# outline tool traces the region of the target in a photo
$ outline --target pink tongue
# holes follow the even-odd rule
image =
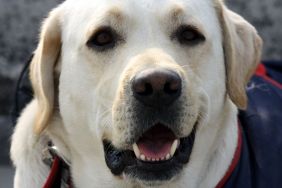
[[[137,143],[140,153],[146,156],[146,158],[156,159],[160,159],[164,157],[169,153],[170,153],[170,149],[172,145],[175,138],[174,134],[171,130],[164,126],[160,124],[157,124],[152,128],[145,133],[144,134]]]
[[[137,143],[137,144],[141,154],[145,155],[147,158],[156,159],[160,159],[164,157],[169,153],[170,153],[170,149],[173,143],[173,140],[160,140],[156,141],[148,140],[143,140]]]

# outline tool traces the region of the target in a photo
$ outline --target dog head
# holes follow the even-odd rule
[[[160,185],[166,182],[173,182],[182,177],[182,172],[192,167],[197,159],[192,153],[198,146],[195,138],[202,139],[200,129],[214,129],[213,124],[222,115],[224,107],[230,100],[240,109],[246,108],[247,100],[244,88],[259,61],[261,45],[261,41],[254,28],[241,17],[227,9],[221,1],[201,0],[165,1],[161,3],[157,1],[92,1],[84,0],[80,2],[69,0],[51,12],[43,26],[40,41],[31,66],[31,79],[39,107],[35,130],[39,134],[49,125],[55,113],[60,114],[63,123],[64,137],[68,137],[69,143],[64,143],[70,150],[74,181],[78,182],[88,179],[94,179],[103,175],[109,177],[118,176],[141,185]],[[202,156],[210,152],[208,146],[206,151],[202,151]],[[79,168],[81,172],[75,172]]]

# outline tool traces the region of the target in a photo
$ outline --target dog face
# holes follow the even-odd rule
[[[147,0],[137,1],[73,1],[69,0],[52,12],[42,28],[41,40],[32,63],[31,78],[39,106],[35,130],[38,134],[51,122],[54,114],[59,115],[63,123],[62,128],[56,128],[61,134],[69,152],[75,182],[89,182],[89,179],[99,182],[98,178],[110,180],[114,177],[122,177],[118,181],[141,185],[161,185],[165,183],[181,181],[194,171],[202,158],[198,155],[202,144],[207,146],[200,153],[203,157],[211,152],[212,144],[203,134],[204,130],[217,130],[218,119],[222,116],[225,104],[232,100],[240,109],[246,106],[244,87],[258,61],[261,43],[254,29],[239,16],[229,11],[221,2],[208,0],[154,1]]]

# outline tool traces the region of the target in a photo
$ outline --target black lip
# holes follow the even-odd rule
[[[112,145],[110,141],[106,140],[103,141],[105,158],[106,163],[108,167],[114,175],[120,175],[123,173],[127,175],[141,180],[148,181],[161,181],[168,180],[172,178],[182,170],[183,166],[189,162],[190,157],[194,143],[196,130],[196,124],[189,136],[180,139],[180,145],[175,154],[171,159],[166,161],[152,162],[145,162],[137,159],[133,151],[131,150],[119,150]]]

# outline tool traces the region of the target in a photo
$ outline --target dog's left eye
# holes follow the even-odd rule
[[[197,29],[191,26],[189,26],[183,25],[178,28],[172,36],[174,38],[181,44],[186,45],[195,45],[201,42],[205,41],[205,39],[204,35],[200,33]]]
[[[111,28],[109,27],[103,27],[105,28],[100,28],[87,42],[87,46],[95,50],[100,51],[104,51],[115,47],[118,37],[117,33]]]

